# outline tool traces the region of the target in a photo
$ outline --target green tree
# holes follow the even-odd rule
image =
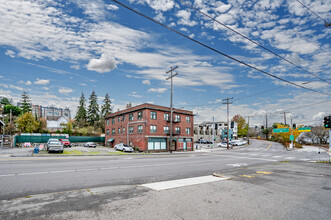
[[[244,118],[240,115],[235,115],[232,120],[233,121],[237,123],[238,131],[238,137],[240,137],[247,136],[248,130],[248,124],[246,122],[245,118]]]
[[[8,98],[5,97],[1,99],[0,104],[5,105],[11,105],[10,100],[9,102]]]
[[[71,135],[73,134],[73,124],[71,122],[67,122],[69,123],[65,124],[65,128],[63,129],[63,133],[65,133]]]
[[[20,116],[16,119],[17,126],[19,130],[23,133],[33,133],[36,129],[38,127],[38,123],[36,122],[34,117],[32,113],[30,112],[26,112]]]
[[[110,98],[108,94],[108,92],[105,96],[105,97],[103,101],[104,103],[101,108],[101,116],[104,117],[109,114],[112,113],[111,102]]]
[[[12,113],[12,116],[18,116],[22,113],[22,109],[16,106],[10,105],[5,105],[4,108],[3,113],[6,114],[10,114],[10,109]]]
[[[86,123],[87,119],[87,114],[86,110],[85,105],[86,100],[83,93],[82,92],[80,99],[78,108],[77,113],[75,117],[76,123],[79,127],[83,127]]]
[[[31,105],[32,107],[31,101],[27,93],[27,92],[24,91],[22,95],[21,95],[22,111],[23,113],[30,112],[31,112]]]
[[[90,96],[89,101],[89,102],[87,118],[88,122],[90,125],[94,125],[95,122],[99,121],[100,117],[99,112],[99,106],[97,102],[97,96],[93,90]]]

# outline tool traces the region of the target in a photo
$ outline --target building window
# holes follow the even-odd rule
[[[107,129],[106,132],[107,135],[109,135],[109,129]]]
[[[180,127],[176,127],[175,130],[175,134],[180,134]]]
[[[165,121],[169,121],[169,113],[164,113],[164,119]]]
[[[137,117],[138,121],[140,119],[142,119],[142,112],[140,112],[142,111],[138,112]]]
[[[157,112],[151,111],[151,119],[157,119]]]
[[[175,120],[176,122],[180,122],[181,121],[180,116],[181,115],[175,115]]]
[[[190,128],[186,128],[186,134],[190,134]]]
[[[152,133],[156,133],[157,131],[156,125],[151,125],[150,128],[150,132]]]
[[[169,134],[170,132],[169,131],[169,127],[167,126],[164,127],[164,132],[165,134]]]
[[[112,124],[115,124],[115,118],[112,118]]]
[[[121,128],[118,128],[118,134],[122,133],[121,132]]]
[[[121,117],[119,115],[118,120],[119,123],[121,121]]]
[[[114,136],[115,132],[115,128],[112,129],[112,133]]]
[[[106,124],[109,125],[109,120],[108,121],[107,119]]]
[[[142,125],[138,125],[137,128],[137,132],[139,133],[143,133],[143,126]]]
[[[125,127],[124,128],[123,126],[122,131],[125,135]]]
[[[188,116],[186,116],[186,122],[189,123],[190,123],[190,117]]]
[[[122,116],[122,120],[124,123],[125,119],[125,115]]]
[[[129,129],[129,134],[133,134],[133,126],[130,126]]]
[[[133,113],[130,113],[129,116],[129,121],[133,121]]]

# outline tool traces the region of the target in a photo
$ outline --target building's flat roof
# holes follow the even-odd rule
[[[145,103],[143,104],[129,108],[113,113],[110,114],[104,117],[107,118],[105,119],[110,118],[116,116],[125,114],[138,111],[143,109],[147,109],[165,111],[170,112],[170,107],[161,106],[147,103]],[[191,111],[180,109],[173,108],[173,112],[183,114],[190,115],[194,116],[193,111]]]

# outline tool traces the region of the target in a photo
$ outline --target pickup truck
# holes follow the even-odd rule
[[[67,139],[60,139],[60,140],[64,147],[68,147],[71,148],[71,145],[69,140]]]

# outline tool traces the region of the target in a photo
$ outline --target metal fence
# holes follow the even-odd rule
[[[18,135],[14,137],[13,144],[14,147],[17,143],[24,143],[28,142],[33,143],[46,143],[50,138],[61,139],[69,139],[69,141],[73,143],[76,142],[92,142],[105,143],[105,137],[84,136],[69,136],[69,138],[68,138],[65,136],[33,136],[27,135],[21,136],[23,135]]]

